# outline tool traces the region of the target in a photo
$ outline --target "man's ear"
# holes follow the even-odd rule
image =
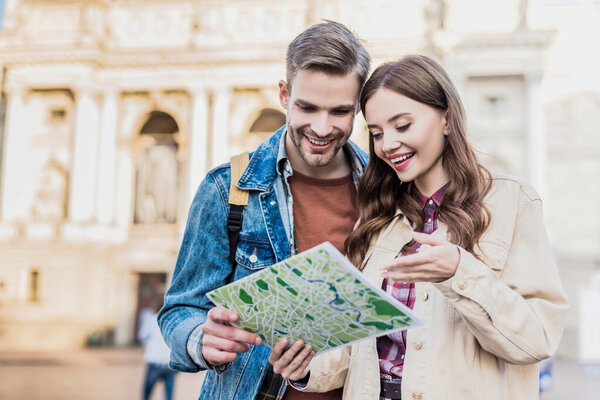
[[[288,85],[284,80],[280,80],[278,85],[279,87],[279,97],[280,103],[285,110],[289,109],[288,108],[288,104],[290,93],[290,91]]]

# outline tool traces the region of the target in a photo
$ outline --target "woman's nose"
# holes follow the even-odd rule
[[[398,149],[402,144],[398,139],[394,133],[396,132],[391,132],[383,135],[382,150],[387,153],[391,152]]]

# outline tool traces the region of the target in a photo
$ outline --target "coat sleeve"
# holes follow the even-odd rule
[[[158,316],[158,321],[165,340],[171,349],[170,367],[176,370],[186,372],[194,372],[211,367],[207,364],[196,364],[191,358],[187,350],[188,339],[193,331],[205,322],[208,312],[213,306],[206,293],[224,284],[233,267],[228,261],[229,249],[229,240],[227,234],[226,221],[228,209],[226,185],[209,173],[199,187],[191,206],[182,242],[170,286],[165,296],[165,303]],[[198,353],[201,354],[201,344],[198,344]]]
[[[500,272],[496,272],[464,249],[460,249],[461,256],[455,276],[435,285],[452,304],[483,349],[510,363],[519,364],[534,363],[549,357],[556,351],[561,337],[568,309],[568,304],[544,225],[540,198],[532,198],[524,202],[517,215],[512,239],[505,263]]]
[[[351,346],[346,346],[328,352],[318,356],[313,359],[310,364],[310,375],[306,386],[299,386],[292,384],[292,386],[298,390],[308,392],[326,392],[343,387],[350,363]]]

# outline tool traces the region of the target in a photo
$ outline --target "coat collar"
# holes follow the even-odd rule
[[[396,215],[388,225],[384,227],[374,240],[368,251],[363,259],[361,269],[364,269],[373,253],[380,251],[390,254],[399,254],[403,246],[411,241],[414,231],[406,216],[398,210]],[[432,233],[432,237],[442,238],[447,240],[447,229],[446,225],[440,222],[437,230]]]
[[[259,146],[255,152],[251,153],[249,163],[238,182],[236,186],[242,190],[249,190],[268,191],[274,182],[277,175],[277,166],[280,146],[285,137],[287,130],[285,124],[268,139]],[[361,169],[360,174],[368,161],[368,156],[357,145],[350,141],[344,147],[349,153],[352,159],[352,165],[353,169]]]

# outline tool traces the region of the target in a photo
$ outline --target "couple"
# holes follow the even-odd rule
[[[287,111],[286,124],[257,149],[236,186],[250,192],[233,264],[229,260],[227,223],[230,164],[219,166],[207,174],[193,202],[171,285],[159,316],[162,332],[171,348],[171,368],[189,373],[208,369],[200,398],[213,399],[472,399],[532,399],[538,397],[538,363],[557,349],[568,307],[544,227],[540,198],[532,187],[517,178],[491,175],[477,160],[467,140],[463,108],[457,92],[440,64],[424,56],[410,56],[379,66],[366,81],[370,66],[370,57],[354,35],[340,23],[326,22],[307,28],[288,47],[286,81],[279,81],[280,102]],[[310,346],[281,340],[271,351],[258,336],[230,325],[238,316],[211,304],[205,294],[232,279],[236,280],[327,240],[336,246],[374,283],[424,317],[425,326],[381,338],[365,340],[314,358]],[[369,158],[349,140],[355,115],[361,109],[369,128]]]

